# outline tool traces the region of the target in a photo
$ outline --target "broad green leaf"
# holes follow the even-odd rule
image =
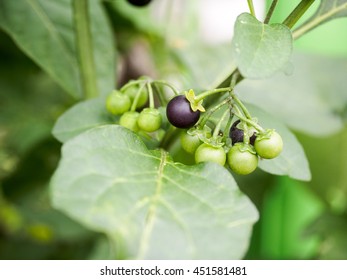
[[[292,75],[277,75],[270,79],[260,81],[244,80],[237,86],[236,91],[242,98],[246,102],[254,104],[273,115],[278,119],[286,123],[289,127],[307,134],[318,136],[324,136],[338,132],[343,126],[342,113],[347,104],[347,85],[345,81],[347,72],[347,59],[334,59],[311,55],[296,54],[293,57],[294,70]]]
[[[51,194],[53,206],[92,229],[105,233],[115,244],[116,252],[119,258],[141,259],[241,259],[247,248],[252,226],[257,219],[257,211],[251,202],[238,188],[233,178],[226,169],[213,163],[188,166],[173,162],[164,151],[149,151],[137,135],[117,125],[108,125],[89,130],[66,142],[63,147],[61,162],[51,181]]]
[[[280,121],[275,117],[263,111],[256,106],[246,105],[249,109],[253,116],[257,118],[260,125],[265,128],[273,128],[280,134],[283,139],[284,145],[282,153],[276,158],[271,160],[261,159],[259,161],[259,168],[260,168],[267,172],[278,175],[287,175],[290,177],[295,179],[307,181],[311,179],[311,173],[309,168],[309,164],[304,151],[301,145],[292,132]]]
[[[110,116],[107,112],[105,106],[105,98],[96,98],[85,101],[79,103],[72,107],[68,110],[62,115],[58,119],[55,124],[52,132],[55,138],[62,142],[65,142],[69,139],[89,129],[102,125],[106,124],[111,123],[112,120]]]
[[[43,68],[68,91],[78,97],[80,91],[78,81],[77,63],[71,52],[73,40],[71,30],[63,38],[62,32],[67,32],[63,29],[60,30],[56,27],[58,22],[72,26],[71,12],[70,13],[69,1],[61,2],[43,1],[31,0],[27,1],[21,0],[18,1],[4,0],[0,11],[0,25],[13,39],[23,51]],[[52,8],[44,9],[43,5],[44,3],[54,7],[54,11]],[[54,13],[56,22],[53,21],[52,15],[48,14],[51,10],[56,12]]]
[[[335,19],[341,17],[347,17],[347,0],[321,0],[320,6],[314,15],[310,18],[301,26],[293,32],[293,38],[297,38],[301,36],[312,29],[330,20]]]
[[[52,133],[56,139],[63,143],[70,139],[87,130],[107,124],[118,124],[120,116],[114,116],[107,112],[105,105],[105,97],[100,97],[78,103],[69,109],[60,116],[54,125]],[[163,135],[164,131],[161,129],[150,136],[144,132],[138,132],[146,146],[152,149],[158,147]],[[158,109],[161,113],[163,122],[162,123],[162,128],[167,130],[168,122],[166,115],[165,107],[158,107]]]
[[[45,0],[2,0],[0,12],[0,27],[4,29],[24,52],[49,74],[68,92],[75,97],[81,97],[81,87],[79,77],[79,71],[77,62],[71,4],[71,0],[43,1]],[[115,75],[114,64],[113,37],[106,18],[98,1],[90,1],[90,13],[94,52],[94,57],[97,71],[98,87],[100,93],[106,93],[114,87],[114,79]]]
[[[264,24],[251,15],[246,13],[243,13],[237,18],[234,29],[234,37],[232,43],[232,52],[235,58],[237,66],[244,77],[252,79],[259,79],[272,76],[273,74],[286,68],[292,52],[292,46],[293,42],[291,32],[284,24]]]

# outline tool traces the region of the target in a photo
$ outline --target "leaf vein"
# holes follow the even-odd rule
[[[151,234],[153,230],[155,219],[156,212],[162,189],[162,181],[164,170],[167,160],[167,155],[165,151],[161,150],[161,158],[156,181],[156,189],[154,194],[150,200],[150,204],[146,218],[146,222],[140,241],[139,250],[138,254],[137,259],[143,259],[147,251],[148,251]]]
[[[201,204],[205,205],[213,211],[215,212],[216,210],[207,202],[203,200],[187,190],[183,188],[176,182],[169,177],[168,177],[164,175],[164,179],[165,178],[173,184],[177,186],[180,190],[191,196],[201,203]]]

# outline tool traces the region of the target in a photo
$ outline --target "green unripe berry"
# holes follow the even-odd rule
[[[145,108],[140,114],[137,121],[138,127],[142,130],[148,132],[153,132],[159,129],[161,125],[162,121],[162,118],[160,113],[158,109],[152,108]]]
[[[137,122],[139,115],[139,113],[137,112],[127,112],[123,114],[120,119],[119,124],[124,127],[135,132],[139,131],[139,128]]]
[[[283,142],[282,138],[276,131],[272,130],[268,130],[265,134],[259,134],[256,139],[254,145],[254,147],[256,151],[261,158],[267,159],[271,159],[275,158],[282,152],[283,148]]]
[[[204,143],[199,146],[195,152],[195,159],[196,163],[205,162],[214,162],[224,166],[224,165],[226,161],[226,155],[223,147],[214,147],[205,143]]]
[[[231,170],[238,174],[242,175],[246,175],[251,173],[257,168],[258,162],[258,158],[254,150],[250,145],[242,143],[236,143],[229,151],[227,155],[227,158],[228,164]]]
[[[120,115],[130,110],[131,105],[131,101],[129,97],[128,96],[123,94],[119,91],[115,90],[113,90],[109,95],[106,100],[106,107],[107,111],[114,115]]]
[[[182,134],[181,132],[180,140],[182,148],[187,152],[191,154],[194,154],[196,150],[201,144],[202,143],[198,136],[199,135],[189,135],[185,130]]]

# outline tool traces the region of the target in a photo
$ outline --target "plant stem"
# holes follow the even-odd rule
[[[227,87],[228,86],[232,89],[240,82],[245,78],[241,75],[239,69],[235,69],[226,79],[217,86],[217,88]],[[234,81],[234,86],[232,86],[232,84]]]
[[[238,68],[232,75],[230,79],[230,86],[231,90],[233,90],[237,83],[237,81],[240,75],[240,71],[239,73]]]
[[[213,137],[215,139],[217,138],[222,124],[226,116],[229,112],[229,108],[228,107],[226,111],[225,111],[220,119],[217,124],[213,132],[212,138]]]
[[[131,87],[139,84],[147,82],[144,80],[136,80],[134,81],[129,82],[123,86],[123,87],[119,90],[123,92],[124,91]]]
[[[225,87],[227,88],[219,88],[212,90],[206,91],[196,96],[196,102],[198,102],[202,100],[208,96],[212,95],[217,93],[230,91],[232,89],[229,87]]]
[[[79,68],[81,77],[81,82],[84,95],[85,99],[92,98],[98,96],[98,92],[97,85],[95,65],[93,53],[92,36],[90,26],[89,15],[88,0],[73,0],[72,2],[73,8],[75,31],[76,44],[79,64]]]
[[[135,97],[131,107],[130,111],[134,112],[136,109],[137,104],[140,97],[142,93],[142,91],[146,85],[145,83],[141,85],[138,90]]]
[[[244,78],[241,74],[239,70],[240,69],[235,69],[224,81],[217,86],[217,88],[220,88],[229,86],[231,92],[237,84],[241,82]],[[214,104],[214,103],[219,96],[213,96],[207,100],[206,101],[205,106],[207,107]]]
[[[226,104],[230,102],[232,98],[230,97],[223,100],[223,101],[212,108],[202,117],[197,125],[202,128],[203,128],[207,121],[213,113],[217,111]]]
[[[285,19],[283,23],[291,29],[303,15],[307,10],[314,2],[316,0],[302,0],[296,7],[289,16]]]
[[[154,102],[153,91],[150,83],[148,81],[146,84],[149,96],[149,108],[153,108],[152,109],[156,106],[154,106]]]
[[[243,129],[244,133],[243,138],[243,143],[245,144],[249,144],[249,134],[248,130],[249,132],[248,126],[244,121],[243,123]]]
[[[238,106],[240,107],[244,114],[248,119],[252,119],[252,118],[249,112],[242,102],[241,101],[232,90],[230,93],[230,94],[233,99]]]
[[[268,24],[272,16],[278,2],[278,0],[273,0],[269,9],[267,13],[266,17],[264,21],[264,24]]]
[[[235,105],[234,108],[235,112],[234,110],[235,117],[236,116],[242,121],[252,126],[257,130],[260,132],[262,132],[265,130],[262,127],[253,121],[244,117],[241,112],[239,108]]]
[[[256,17],[254,8],[253,1],[251,0],[247,0],[249,8],[251,15],[254,15],[252,16]]]
[[[179,91],[173,86],[165,81],[159,80],[154,80],[153,83],[161,84],[166,86],[170,88],[174,93],[175,95],[179,95]]]
[[[232,120],[234,115],[230,109],[230,115],[227,123],[224,129],[223,134],[223,142],[225,142],[227,138],[228,136],[229,138],[229,132],[232,125]]]
[[[168,151],[171,145],[175,140],[178,136],[180,132],[180,130],[173,126],[170,126],[167,132],[166,132],[159,145],[159,147]]]
[[[297,29],[293,31],[293,37],[294,39],[298,39],[300,37],[304,34],[316,27],[320,24],[326,20],[344,9],[346,9],[347,7],[347,3],[343,5],[342,5],[338,8],[336,8],[336,9],[326,13],[317,18],[315,18],[312,20],[301,26]]]
[[[163,95],[163,92],[162,91],[157,84],[153,83],[152,82],[152,86],[153,86],[156,93],[159,99],[159,101],[161,105],[161,106],[165,106],[167,105],[167,101]]]

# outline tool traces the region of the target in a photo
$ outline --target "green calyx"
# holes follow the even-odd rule
[[[209,126],[205,125],[202,129],[194,127],[187,130],[187,134],[191,136],[197,136],[203,141],[202,139],[206,139],[210,138],[212,134],[211,132],[211,128]]]
[[[255,155],[257,154],[253,146],[250,145],[245,143],[240,142],[233,145],[238,148],[240,152],[248,152]]]
[[[194,128],[192,128],[187,131],[187,134],[191,136],[197,136],[202,142],[211,146],[215,148],[219,148],[224,146],[225,145],[223,136],[220,136],[212,137],[212,132],[210,127],[206,125],[202,128],[204,129]]]
[[[202,141],[207,144],[215,148],[219,148],[224,146],[225,144],[223,140],[224,140],[224,137],[222,136],[216,136],[218,137],[200,138],[201,140]]]
[[[185,93],[184,93],[186,98],[190,103],[191,109],[195,112],[197,111],[204,112],[206,111],[204,107],[202,106],[203,100],[198,100],[195,94],[193,89],[188,90],[190,91],[185,91]]]
[[[266,130],[257,134],[257,141],[259,141],[263,139],[270,139],[273,134],[275,131],[275,129],[266,129]]]

